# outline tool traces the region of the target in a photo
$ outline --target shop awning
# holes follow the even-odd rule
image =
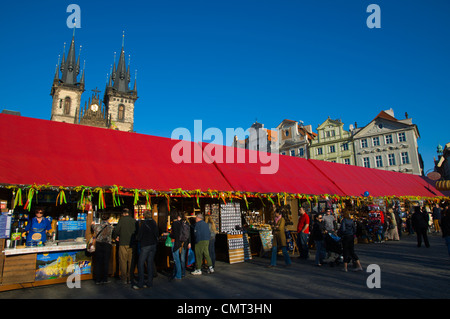
[[[428,183],[420,176],[416,175],[363,167],[316,160],[308,160],[312,165],[318,169],[334,182],[347,196],[364,196],[364,192],[368,192],[370,196],[376,197],[393,196],[420,196],[427,197],[444,196],[435,187]]]
[[[0,185],[26,186],[31,185],[48,185],[54,187],[111,187],[116,185],[129,190],[135,189],[168,192],[173,190],[194,191],[245,192],[267,194],[277,194],[281,193],[311,195],[363,196],[366,191],[373,197],[390,196],[413,196],[432,197],[444,195],[420,176],[301,158],[242,149],[219,145],[194,143],[153,136],[29,118],[0,113]],[[172,157],[174,149],[182,151],[183,162],[177,164]]]
[[[196,143],[146,135],[51,121],[4,114],[0,114],[0,184],[19,185],[44,185],[70,187],[86,186],[93,187],[104,187],[116,185],[124,188],[163,191],[175,189],[206,191],[210,189],[221,191],[233,191],[232,187],[223,177],[213,164],[201,163],[194,163],[193,157],[195,147],[201,153],[200,146]],[[185,144],[185,149],[192,149],[191,162],[176,164],[171,158],[172,148],[179,143]]]
[[[311,164],[308,160],[291,156],[272,154],[250,150],[240,149],[232,147],[207,144],[203,144],[204,151],[217,166],[219,170],[236,191],[268,194],[273,193],[303,194],[312,195],[322,195],[326,194],[344,196],[344,192],[339,188],[329,179]]]

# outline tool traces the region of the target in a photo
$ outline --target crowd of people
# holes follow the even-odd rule
[[[108,222],[109,214],[102,214],[100,223],[92,223],[91,231],[96,240],[96,249],[92,256],[94,267],[93,277],[96,284],[104,284],[109,283],[109,264],[114,240],[118,245],[118,261],[121,283],[132,285],[133,290],[152,287],[154,278],[157,274],[155,260],[159,239],[163,236],[167,236],[173,259],[173,273],[169,276],[169,280],[180,280],[186,275],[186,258],[194,245],[195,268],[190,274],[195,275],[202,275],[203,260],[206,260],[207,273],[213,273],[215,264],[215,237],[218,232],[215,224],[210,215],[196,214],[193,227],[186,219],[184,213],[176,211],[172,213],[173,222],[169,232],[160,233],[150,211],[144,212],[144,220],[136,221],[130,214],[129,209],[124,208],[120,219],[115,227]],[[133,277],[137,266],[138,273],[137,280]]]
[[[194,270],[190,273],[195,276],[203,274],[202,267],[210,274],[215,272],[215,239],[218,232],[211,215],[196,214],[194,223],[189,223],[183,212],[174,211],[172,215],[173,222],[170,231],[160,234],[158,228],[149,211],[144,213],[144,220],[136,221],[130,214],[129,210],[125,208],[115,228],[108,221],[109,216],[103,213],[100,224],[92,224],[91,230],[96,240],[96,248],[93,256],[94,270],[93,277],[97,284],[108,283],[109,262],[114,240],[118,245],[118,263],[123,284],[131,284],[135,290],[153,286],[153,278],[156,274],[155,257],[160,236],[168,237],[173,260],[173,273],[169,276],[171,280],[181,280],[186,274],[187,259],[195,255]],[[417,236],[417,247],[430,247],[428,236],[431,232],[442,233],[450,255],[450,210],[448,204],[442,208],[436,203],[431,210],[421,206],[413,206],[401,216],[399,207],[395,206],[384,211],[379,209],[369,208],[361,218],[359,213],[346,211],[336,216],[329,207],[323,213],[308,214],[303,207],[299,208],[296,243],[300,259],[309,259],[311,248],[315,248],[314,264],[320,268],[333,253],[339,256],[331,262],[342,261],[343,271],[347,272],[349,263],[353,263],[355,271],[361,271],[362,267],[354,245],[355,239],[378,243],[388,240],[399,241],[405,232]],[[286,223],[283,211],[274,206],[274,218],[272,222],[273,237],[269,268],[276,267],[278,251],[281,250],[286,267],[291,265],[291,258],[287,249],[286,230]],[[134,272],[137,265],[138,279],[134,281]]]
[[[430,247],[428,233],[441,233],[445,241],[450,257],[450,210],[448,204],[441,208],[438,202],[431,207],[425,206],[412,206],[409,211],[402,213],[399,206],[395,205],[385,211],[373,206],[368,206],[364,212],[355,212],[345,211],[341,214],[335,216],[330,207],[321,213],[308,214],[303,207],[299,207],[299,217],[297,227],[297,244],[300,259],[308,259],[311,247],[315,247],[314,265],[322,266],[332,253],[340,254],[344,271],[348,271],[348,263],[353,262],[355,271],[362,271],[361,264],[354,248],[355,238],[359,241],[369,243],[382,243],[386,241],[399,241],[404,232],[417,236],[417,247],[425,246]],[[272,258],[271,265],[276,265]],[[278,250],[275,245],[273,250]]]

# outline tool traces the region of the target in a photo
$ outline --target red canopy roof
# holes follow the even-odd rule
[[[187,148],[201,150],[198,144],[190,142],[173,140],[165,138],[79,125],[62,123],[4,114],[0,114],[0,183],[18,185],[49,184],[53,186],[75,187],[80,186],[101,187],[117,185],[124,188],[151,189],[159,191],[169,191],[173,189],[193,190],[200,189],[206,192],[209,188],[221,191],[232,191],[233,189],[212,164],[202,163],[174,163],[171,158],[172,147],[178,143],[185,144]],[[195,155],[193,150],[191,158]]]
[[[146,135],[50,121],[5,114],[0,114],[0,184],[17,185],[43,185],[71,187],[83,186],[96,187],[109,187],[116,185],[128,189],[167,191],[178,189],[189,191],[199,190],[235,191],[267,194],[278,193],[317,195],[361,196],[367,191],[372,196],[418,196],[431,197],[444,195],[419,176],[327,162],[234,148],[220,145],[204,144],[201,147],[196,143]],[[191,153],[182,153],[187,162],[176,164],[172,157],[173,150],[182,146]],[[203,155],[201,163],[194,163],[197,154]]]
[[[431,185],[417,175],[389,171],[342,164],[316,160],[308,160],[311,164],[322,172],[336,184],[343,192],[349,196],[363,196],[366,191],[373,197],[388,196],[422,196],[426,197],[443,196],[443,194],[437,190]]]
[[[226,146],[208,144],[203,146],[205,152],[210,158],[215,160],[216,165],[223,175],[234,188],[237,191],[243,192],[266,193],[283,193],[316,195],[327,194],[332,195],[336,194],[341,196],[345,195],[334,183],[312,165],[308,160],[300,158],[237,148]],[[265,170],[267,174],[261,173]]]

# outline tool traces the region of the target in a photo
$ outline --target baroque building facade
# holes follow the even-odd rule
[[[100,100],[99,95],[100,91],[96,88],[84,107],[81,107],[81,97],[85,89],[85,72],[80,67],[80,53],[76,59],[75,40],[75,34],[74,32],[66,58],[64,51],[62,59],[56,68],[50,95],[51,95],[53,100],[52,104],[51,119],[53,121],[92,126],[130,132],[134,132],[134,113],[135,103],[138,98],[137,93],[136,80],[135,78],[133,90],[129,88],[130,82],[130,65],[127,66],[125,60],[124,42],[122,39],[122,46],[117,67],[115,61],[105,89],[103,100]]]
[[[353,137],[356,165],[361,166],[419,175],[423,175],[423,163],[418,150],[418,143],[417,141],[420,137],[418,129],[416,125],[412,123],[412,119],[405,114],[406,119],[400,120],[394,117],[394,112],[391,108],[390,110],[381,111],[371,122],[364,127],[355,131]]]
[[[313,159],[322,160],[351,165],[355,165],[354,147],[352,141],[352,130],[348,131],[344,130],[344,124],[340,119],[334,120],[329,118],[317,127],[317,136],[312,140],[310,148],[310,158]]]
[[[285,119],[280,123],[277,127],[279,138],[279,153],[282,155],[287,155],[299,157],[308,159],[310,157],[309,152],[310,145],[311,141],[315,138],[317,134],[312,131],[312,126],[310,125],[305,126],[297,121]]]

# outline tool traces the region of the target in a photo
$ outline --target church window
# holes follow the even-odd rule
[[[124,121],[125,115],[125,106],[121,104],[120,106],[119,104],[118,113],[118,120],[120,121]]]
[[[65,115],[69,115],[70,113],[71,104],[71,100],[70,97],[66,97],[64,101],[64,113]]]

